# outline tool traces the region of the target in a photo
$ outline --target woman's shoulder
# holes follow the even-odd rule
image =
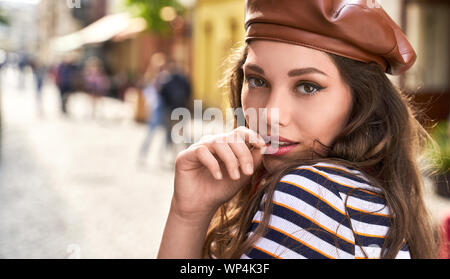
[[[270,223],[270,232],[267,237],[271,238],[272,243],[283,243],[284,236],[275,236],[280,232],[299,243],[298,249],[289,250],[294,252],[304,257],[324,257],[331,258],[366,257],[362,249],[369,252],[368,257],[378,257],[386,234],[390,225],[390,213],[385,199],[380,190],[374,187],[361,171],[338,164],[322,162],[310,165],[300,165],[283,175],[275,187],[272,200],[272,209]],[[402,248],[401,257],[407,257],[407,248]],[[336,249],[335,244],[338,240],[340,249]],[[255,219],[259,220],[260,216],[258,214]],[[360,248],[355,243],[362,244]],[[279,251],[278,247],[273,251]],[[261,246],[266,242],[262,241]]]
[[[258,247],[275,255],[288,258],[354,258],[354,236],[350,222],[347,217],[346,209],[340,193],[332,184],[332,180],[314,165],[301,165],[283,175],[276,185],[273,193],[268,232],[256,245]],[[254,219],[260,222],[262,214],[261,209]],[[334,245],[338,245],[339,249]]]
[[[374,186],[373,184],[360,170],[335,163],[324,162],[320,162],[310,165],[300,165],[291,170],[283,176],[280,180],[281,183],[285,182],[287,183],[296,184],[300,183],[302,184],[314,186],[317,188],[324,188],[335,193],[342,193],[349,194],[356,191],[370,194],[378,196],[382,196],[382,190]]]
[[[292,200],[300,200],[308,202],[310,204],[323,204],[325,208],[330,208],[330,212],[337,212],[343,215],[348,211],[348,206],[366,211],[386,211],[386,200],[381,190],[373,185],[362,172],[356,169],[347,167],[340,164],[320,162],[310,165],[300,165],[287,173],[281,178],[276,186],[275,191],[274,202],[284,203],[287,202],[293,203]],[[295,201],[294,204],[299,204]]]

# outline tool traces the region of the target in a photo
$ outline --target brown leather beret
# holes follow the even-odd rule
[[[332,53],[363,62],[377,62],[385,72],[393,75],[400,74],[409,69],[416,60],[416,53],[399,27],[374,0],[246,0],[245,15],[246,42],[255,39],[264,39],[296,44]]]

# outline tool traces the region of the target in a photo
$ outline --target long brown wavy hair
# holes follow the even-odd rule
[[[309,153],[294,160],[286,161],[283,166],[271,173],[265,172],[260,176],[260,170],[255,171],[250,182],[232,199],[220,207],[211,222],[203,250],[203,256],[207,258],[238,258],[252,248],[252,244],[265,233],[270,217],[273,194],[278,181],[286,174],[300,165],[311,165],[318,162],[326,162],[335,163],[361,171],[373,185],[381,190],[391,213],[391,224],[381,251],[380,258],[394,258],[406,241],[412,258],[437,258],[438,242],[434,227],[427,212],[423,197],[424,175],[429,176],[434,173],[434,163],[424,156],[426,148],[431,145],[435,147],[435,143],[419,121],[425,115],[415,107],[411,98],[395,87],[378,64],[360,62],[332,54],[328,54],[337,67],[344,81],[350,86],[353,99],[352,112],[347,125],[337,137],[332,146],[326,146],[316,140]],[[233,51],[228,60],[231,65],[226,72],[221,84],[229,93],[230,104],[233,109],[242,108],[241,93],[243,82],[243,65],[247,58],[248,44]],[[247,235],[252,219],[262,204],[263,218],[251,236]],[[259,186],[254,193],[254,184],[258,182]]]

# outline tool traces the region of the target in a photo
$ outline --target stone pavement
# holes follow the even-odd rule
[[[0,258],[155,258],[157,253],[172,194],[173,172],[170,157],[165,165],[159,165],[163,160],[153,156],[164,136],[162,129],[156,134],[146,165],[137,164],[138,149],[146,133],[145,125],[136,124],[131,120],[130,109],[119,102],[109,100],[104,106],[111,112],[123,112],[110,114],[115,116],[100,120],[91,120],[89,98],[81,94],[73,97],[68,104],[72,117],[63,117],[59,114],[58,97],[56,90],[50,83],[45,86],[43,98],[44,116],[38,116],[30,75],[23,89],[18,89],[16,72],[10,69],[2,73],[2,96],[3,130],[2,153],[0,169]]]

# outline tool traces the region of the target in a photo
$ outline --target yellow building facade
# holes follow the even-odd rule
[[[194,11],[192,40],[193,46],[193,88],[194,98],[203,100],[203,108],[210,107],[214,107],[225,109],[228,105],[228,98],[218,86],[219,81],[223,78],[224,68],[224,62],[233,49],[242,45],[245,36],[244,21],[244,0],[198,0]]]

